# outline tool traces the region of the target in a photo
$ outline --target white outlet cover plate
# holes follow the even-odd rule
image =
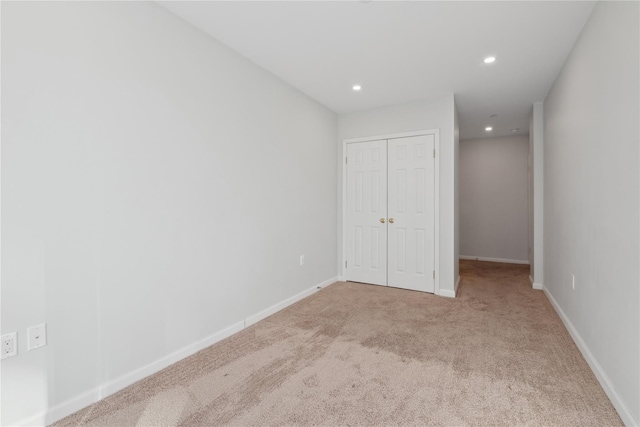
[[[28,350],[32,350],[47,345],[46,334],[46,324],[41,324],[28,328]]]
[[[17,332],[13,332],[1,336],[1,347],[2,351],[0,359],[3,359],[15,356],[17,355]],[[10,344],[11,349],[5,354],[5,343],[7,339],[13,344]]]

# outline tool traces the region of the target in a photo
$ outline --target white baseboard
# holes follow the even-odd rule
[[[555,310],[561,319],[576,345],[594,373],[596,377],[626,426],[640,426],[640,420],[636,420],[629,409],[626,406],[616,391],[611,381],[595,358],[578,332],[557,302],[548,290],[544,285],[534,283],[534,288],[538,289],[536,285],[542,289]]]
[[[458,287],[461,279],[459,275],[454,286],[454,290],[448,290],[439,288],[435,293],[437,295],[450,298],[456,298]]]
[[[46,422],[47,416],[47,412],[40,412],[39,414],[33,415],[28,418],[22,420],[18,423],[14,425],[19,426],[26,426],[30,427],[35,426],[45,426],[51,424]],[[89,404],[85,405],[86,406]]]
[[[101,385],[95,389],[50,408],[46,415],[46,425],[51,424],[87,406],[121,390],[128,386],[169,366],[191,355],[240,331],[244,328],[244,322],[240,321],[235,323],[228,327],[166,356],[124,375],[109,381]]]
[[[18,426],[38,426],[49,425],[126,387],[175,363],[240,331],[302,299],[336,282],[339,279],[335,276],[266,309],[231,325],[226,328],[151,363],[129,373],[100,385],[94,389],[86,392],[53,407],[44,412],[36,414],[17,423]]]
[[[456,292],[452,290],[446,290],[440,289],[437,294],[437,295],[445,297],[454,298],[456,297]]]
[[[455,291],[449,290],[442,290],[442,289],[438,291],[437,295],[450,298],[455,298],[456,294],[455,295]]]
[[[505,263],[518,264],[523,264],[528,265],[530,264],[528,260],[515,260],[511,259],[493,258],[486,257],[468,256],[460,255],[458,259],[473,260],[491,262]]]
[[[244,327],[248,327],[281,310],[294,303],[299,301],[316,292],[320,289],[330,285],[338,281],[338,276],[324,281],[317,285],[282,301],[254,315],[250,316],[245,319]]]
[[[533,278],[530,274],[529,276],[529,279],[532,285],[532,288],[536,290],[543,290],[544,286],[543,285],[539,283],[535,283]]]

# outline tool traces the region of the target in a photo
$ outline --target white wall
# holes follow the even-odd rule
[[[533,127],[533,111],[531,111],[529,118],[529,141],[528,164],[528,252],[528,258],[530,266],[530,279],[533,280],[535,259],[534,246],[534,166],[533,133],[532,129]]]
[[[454,259],[453,272],[453,279],[455,280],[454,291],[456,294],[457,292],[460,280],[459,269],[460,241],[460,167],[460,157],[459,120],[457,107],[454,96],[454,113],[453,117],[454,139],[453,137],[454,152],[453,156],[454,164],[453,170],[454,188],[454,222],[453,226],[454,230],[454,250],[453,255]]]
[[[73,406],[101,396],[103,387],[123,384],[159,360],[190,347],[272,305],[336,276],[336,152],[337,118],[335,114],[153,3],[130,2],[2,3],[2,333],[18,330],[19,356],[2,361],[2,425],[10,425],[53,408],[58,416]],[[46,347],[28,353],[25,328],[46,321],[50,340]],[[298,266],[301,254],[305,254],[305,266]]]
[[[541,289],[544,282],[544,258],[543,254],[544,250],[544,125],[543,102],[537,102],[533,104],[530,119],[530,160],[531,164],[530,177],[531,181],[530,196],[532,204],[530,217],[531,235],[530,245],[531,251],[531,278],[534,280],[533,287],[537,289]]]
[[[460,253],[462,257],[476,257],[482,259],[512,261],[528,263],[528,160],[529,142],[527,134],[504,137],[463,140],[460,145]]]
[[[456,234],[455,207],[456,194],[454,177],[457,173],[455,156],[456,150],[454,130],[454,118],[455,104],[453,95],[440,99],[428,100],[340,115],[338,119],[339,123],[339,146],[338,163],[341,169],[344,162],[342,155],[342,140],[347,139],[432,129],[440,129],[440,263],[439,267],[440,281],[440,293],[447,296],[454,296],[455,282],[458,276],[455,238]],[[339,215],[341,219],[342,213],[342,185],[340,181],[339,186]],[[338,256],[339,271],[345,263],[340,246]],[[338,241],[342,242],[342,224],[340,219],[338,232]]]
[[[640,74],[640,45],[639,4],[635,2],[599,2],[596,7],[544,103],[544,286],[583,352],[627,425],[640,425],[640,320],[639,225],[640,209],[638,196],[640,192],[639,160]],[[571,273],[576,275],[575,291],[571,287]]]

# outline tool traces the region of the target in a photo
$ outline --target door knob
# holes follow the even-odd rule
[[[378,220],[382,223],[385,223],[385,218],[380,218],[380,220]]]
[[[389,223],[394,223],[394,218],[389,218]]]

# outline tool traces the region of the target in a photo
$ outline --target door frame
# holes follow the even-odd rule
[[[395,139],[415,136],[434,135],[434,141],[435,152],[434,169],[434,232],[434,266],[435,272],[434,291],[434,295],[439,295],[440,245],[440,241],[439,236],[440,232],[439,209],[440,202],[439,169],[440,158],[439,129],[425,130],[381,135],[377,135],[366,137],[343,139],[342,144],[342,244],[342,260],[340,264],[341,279],[346,280],[346,273],[345,268],[347,245],[347,235],[346,231],[347,223],[347,208],[346,204],[347,192],[347,165],[346,161],[347,155],[347,144],[361,142]]]

